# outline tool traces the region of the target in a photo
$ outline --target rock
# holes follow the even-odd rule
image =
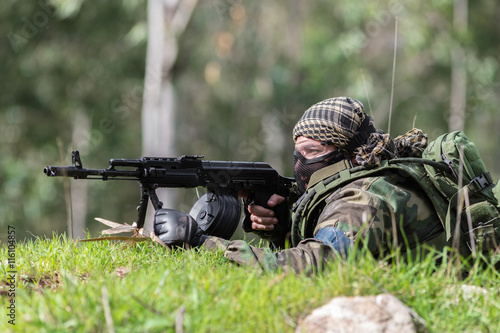
[[[349,333],[353,332],[374,333],[382,332],[387,333],[396,333],[427,332],[424,321],[411,309],[394,296],[386,294],[381,294],[376,296],[371,296],[341,297],[335,298],[325,305],[312,311],[302,322],[297,328],[295,332],[314,332]]]

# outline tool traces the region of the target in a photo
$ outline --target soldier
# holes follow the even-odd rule
[[[155,233],[164,241],[171,244],[184,240],[193,245],[212,250],[216,249],[224,251],[224,257],[241,265],[253,265],[265,270],[283,269],[309,273],[321,269],[325,263],[346,256],[355,244],[367,247],[374,256],[382,256],[398,246],[402,252],[411,251],[424,243],[441,247],[445,245],[443,227],[432,204],[419,185],[410,178],[396,171],[386,171],[381,174],[365,177],[348,179],[340,186],[326,187],[322,190],[324,194],[315,202],[301,203],[301,207],[308,207],[306,211],[296,212],[292,223],[289,216],[275,216],[274,210],[251,204],[245,206],[246,214],[243,224],[244,231],[251,231],[265,239],[283,245],[291,234],[294,247],[273,252],[270,248],[257,248],[240,239],[231,241],[212,236],[203,235],[193,227],[195,220],[182,213],[182,218],[156,218]],[[299,195],[319,182],[356,166],[378,165],[381,161],[404,157],[420,157],[428,142],[425,134],[416,128],[393,140],[388,134],[374,128],[372,118],[365,114],[362,103],[349,97],[339,97],[325,100],[310,107],[293,128],[293,138],[295,142],[294,163],[294,173]],[[273,195],[268,202],[269,208],[289,204],[283,196]],[[171,225],[187,225],[177,233]],[[307,195],[299,200],[311,200]]]

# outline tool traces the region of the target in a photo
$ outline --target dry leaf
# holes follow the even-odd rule
[[[102,223],[111,227],[118,227],[125,226],[129,226],[128,224],[124,223],[122,224],[105,219],[97,217],[93,218],[97,221]]]
[[[137,230],[137,228],[136,227],[128,226],[117,226],[119,227],[115,227],[108,229],[102,230],[101,233],[104,234],[114,234],[128,232],[134,232],[134,234]]]
[[[132,236],[114,236],[100,237],[88,239],[82,239],[78,242],[99,241],[108,240],[123,241],[135,243],[145,241],[153,241],[157,243],[170,250],[170,247],[167,245],[156,236],[153,231],[148,230],[143,228],[137,228],[135,222],[131,225],[124,223],[122,224],[101,218],[96,217],[95,220],[104,224],[111,227],[100,232],[104,235],[109,235],[126,232],[132,232],[135,234]]]

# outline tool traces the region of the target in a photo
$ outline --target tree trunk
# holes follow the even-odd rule
[[[466,85],[467,81],[466,68],[466,53],[464,48],[457,42],[455,46],[452,49],[451,57],[452,61],[451,88],[449,126],[449,131],[463,130],[465,126],[466,98]],[[468,9],[468,0],[456,0],[454,6],[454,12],[453,29],[457,35],[461,36],[467,31]]]
[[[177,40],[185,29],[198,0],[148,0],[148,44],[147,49],[145,83],[142,113],[142,150],[143,156],[153,156],[176,157],[174,126],[175,120],[175,103],[171,72],[178,55],[178,45]],[[165,207],[174,208],[175,194],[174,190],[162,189],[158,194]],[[146,218],[146,227],[151,230],[153,208],[151,203],[148,208],[148,214]]]

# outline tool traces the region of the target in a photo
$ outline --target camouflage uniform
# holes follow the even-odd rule
[[[242,265],[252,265],[267,271],[281,268],[285,271],[293,270],[298,273],[303,272],[309,273],[322,268],[325,263],[340,256],[356,243],[356,239],[360,236],[359,246],[365,246],[376,256],[386,254],[391,247],[401,247],[403,252],[416,247],[417,243],[431,242],[443,234],[443,228],[431,203],[416,185],[409,180],[397,174],[359,179],[335,191],[327,197],[325,206],[314,229],[314,238],[303,239],[296,247],[276,252],[272,252],[269,248],[256,248],[241,240],[229,241],[210,236],[203,245],[205,249],[216,249],[224,251],[224,256],[230,260]]]

